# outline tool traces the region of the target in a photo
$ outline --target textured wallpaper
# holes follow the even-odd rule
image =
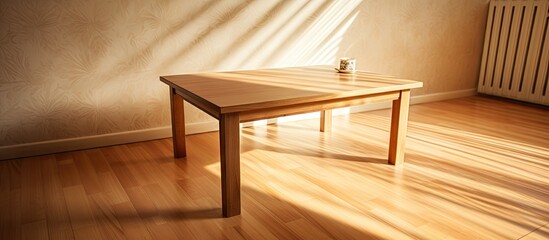
[[[159,75],[208,71],[320,64],[333,64],[343,55],[358,58],[358,69],[379,72],[424,81],[424,88],[413,94],[423,94],[474,88],[477,80],[488,4],[487,0],[423,0],[317,1],[159,0],[0,0],[0,146],[119,132],[166,126],[170,125],[168,87],[158,80]],[[188,123],[210,121],[210,117],[189,106],[186,115]]]

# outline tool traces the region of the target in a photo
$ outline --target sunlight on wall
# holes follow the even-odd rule
[[[305,61],[305,65],[332,64],[338,59],[337,53],[342,40],[345,33],[353,23],[360,11],[354,11],[361,1],[348,2],[336,1],[333,5],[320,16],[317,21],[310,26],[304,32],[303,36],[299,38],[294,47],[287,51],[287,55],[278,59],[275,65],[280,66],[293,66],[301,64]],[[268,121],[266,120],[254,121],[252,126],[259,126],[274,123],[281,123],[314,118],[319,118],[319,112],[282,117]],[[350,113],[350,107],[335,109],[333,115],[341,115]],[[324,46],[321,48],[314,48],[319,45]]]
[[[170,120],[168,88],[157,79],[162,75],[198,72],[333,63],[345,32],[359,15],[357,8],[362,1],[189,1],[83,1],[52,1],[26,0],[0,3],[0,72],[4,76],[0,81],[0,146],[88,136],[169,126]],[[212,118],[191,106],[186,107],[187,124],[211,122]]]
[[[283,56],[276,61],[281,65],[292,66],[302,64],[304,61],[306,65],[327,64],[333,63],[340,45],[342,38],[342,34],[346,32],[349,27],[354,21],[359,11],[354,10],[360,5],[360,1],[342,2],[344,1],[336,1],[325,11],[319,17],[314,23],[305,30],[303,35],[298,40]],[[322,46],[322,48],[316,48],[313,46]]]

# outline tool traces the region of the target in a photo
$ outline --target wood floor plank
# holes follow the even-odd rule
[[[153,184],[157,181],[162,180],[170,180],[175,179],[181,175],[182,171],[175,171],[173,167],[171,167],[172,171],[176,174],[172,175],[166,174],[163,172],[161,167],[165,163],[159,163],[152,160],[158,157],[153,153],[149,153],[143,148],[143,144],[131,144],[127,146],[126,152],[131,152],[134,157],[140,160],[136,163],[132,165],[132,171],[136,173],[136,180],[138,180],[141,187],[146,185]]]
[[[105,158],[109,162],[110,166],[121,185],[125,188],[130,188],[139,185],[135,177],[132,173],[128,167],[131,158],[128,156],[120,155],[118,148],[120,146],[115,146],[111,147],[103,148],[101,150]]]
[[[118,221],[123,231],[124,236],[129,239],[153,239],[151,235],[137,213],[131,202],[126,202],[117,204],[111,206],[114,215]]]
[[[1,161],[0,164],[0,196],[2,200],[3,198],[4,197],[9,196],[9,191],[11,190],[10,177],[10,171],[9,167],[10,163],[9,161]],[[1,203],[4,201],[0,202]]]
[[[10,162],[8,161],[1,161],[0,164],[0,239],[9,239],[11,232],[10,225],[14,224],[11,218],[11,213],[10,198],[11,194],[10,179],[10,172],[9,168]]]
[[[21,173],[21,206],[22,214],[21,218],[23,223],[29,223],[41,221],[46,219],[46,215],[45,196],[40,165],[41,158],[35,157],[22,162]]]
[[[47,225],[46,220],[43,220],[39,221],[22,224],[22,239],[27,240],[25,239],[32,240],[47,240],[49,239]]]
[[[98,193],[96,194],[88,195],[88,200],[90,207],[90,209],[93,213],[94,222],[95,221],[103,239],[126,239],[123,228],[120,223],[111,206],[105,198],[103,194]]]
[[[293,221],[286,223],[287,226],[301,239],[321,240],[324,239],[328,240],[329,239],[334,239],[335,237],[322,229],[314,225],[309,221],[303,218],[301,219],[297,219]]]
[[[110,204],[114,205],[115,204],[127,202],[129,201],[127,194],[125,190],[122,186],[119,180],[113,172],[106,172],[98,175],[99,181],[103,187],[102,192],[107,198]]]
[[[236,217],[241,218],[239,225],[229,227],[232,228],[238,232],[240,236],[244,237],[246,239],[259,239],[272,240],[276,240],[280,239],[273,232],[269,230],[269,226],[264,225],[259,222],[255,217],[247,212],[245,208],[244,210],[243,208],[242,217]]]
[[[75,239],[102,239],[101,234],[99,229],[96,223],[94,218],[95,214],[100,214],[93,211],[93,208],[91,208],[84,187],[80,185],[71,186],[63,188],[63,190],[68,211],[71,221],[71,225],[75,235]]]
[[[74,163],[73,157],[72,153],[61,153],[59,154],[55,154],[56,162],[57,162],[57,166],[63,187],[67,187],[79,185],[81,184],[80,176],[79,176],[77,167]]]
[[[112,170],[107,160],[103,154],[100,149],[90,149],[86,151],[86,154],[91,161],[93,167],[97,174],[112,172]]]
[[[21,189],[15,189],[10,192],[9,197],[9,218],[7,221],[7,226],[2,226],[4,227],[0,228],[7,232],[3,232],[1,236],[6,237],[5,239],[21,239],[21,234],[22,224],[21,217],[22,213],[21,200]]]
[[[145,220],[147,224],[161,225],[167,223],[169,219],[165,216],[162,213],[156,206],[156,205],[153,201],[141,187],[135,187],[126,189],[126,193],[127,192],[132,203],[141,219]]]
[[[298,239],[298,237],[293,234],[289,228],[279,227],[284,225],[283,221],[265,207],[255,200],[247,195],[243,195],[242,202],[243,200],[243,204],[247,204],[252,211],[247,212],[257,220],[257,224],[264,225],[270,225],[273,227],[269,231],[275,236],[279,239]]]
[[[523,240],[540,240],[549,239],[549,223],[546,223],[546,224],[537,228],[531,232],[524,236],[519,239]]]
[[[42,178],[44,185],[46,211],[46,215],[48,231],[48,235],[50,239],[74,239],[74,234],[71,225],[70,219],[64,197],[63,187],[57,166],[56,158],[52,155],[43,157],[41,164]]]
[[[89,157],[89,149],[84,151],[78,151],[73,153],[74,163],[80,177],[81,182],[88,195],[96,194],[102,192],[102,187],[98,177],[97,173],[91,160]]]
[[[153,204],[161,221],[160,224],[167,224],[176,235],[178,238],[197,239],[193,234],[191,229],[185,221],[177,221],[184,219],[185,209],[189,209],[194,204],[190,201],[181,201],[173,200],[178,191],[174,188],[175,192],[165,191],[166,187],[155,184],[152,185],[144,186],[143,190],[147,198],[149,198]]]

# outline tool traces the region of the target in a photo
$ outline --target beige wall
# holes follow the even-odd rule
[[[264,1],[126,0],[1,0],[0,8],[0,146],[145,129],[169,125],[169,104],[167,87],[158,81],[158,75],[221,70],[320,64],[335,64],[339,56],[357,57],[359,69],[378,72],[424,81],[424,88],[413,93],[426,94],[474,88],[477,80],[488,4],[488,0],[402,0],[348,1]],[[187,123],[211,121],[209,117],[195,109],[187,108]]]

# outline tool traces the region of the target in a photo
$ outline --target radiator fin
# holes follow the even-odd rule
[[[549,105],[549,29],[549,0],[492,0],[490,4],[484,46],[481,69],[479,76],[478,92],[541,104]]]

